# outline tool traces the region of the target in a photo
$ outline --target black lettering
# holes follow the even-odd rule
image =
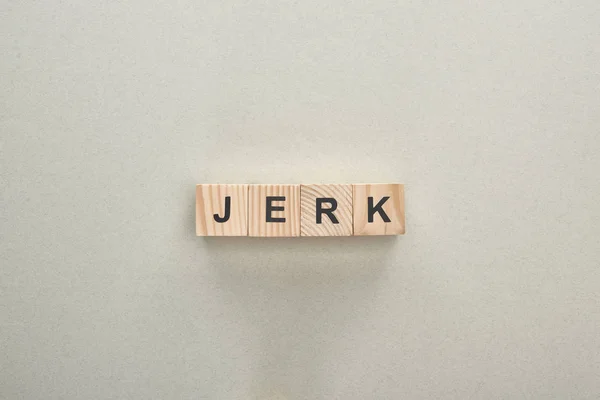
[[[277,201],[285,201],[287,197],[283,196],[266,196],[266,222],[274,222],[283,223],[287,220],[283,217],[273,217],[272,214],[273,211],[284,211],[284,206],[273,206],[272,202]]]
[[[339,224],[338,220],[333,213],[337,208],[337,201],[333,198],[316,198],[316,223],[321,225],[322,221],[322,214],[325,213],[329,218],[333,224]],[[323,203],[329,203],[330,207],[326,209],[322,208]]]
[[[385,202],[391,197],[385,196],[376,204],[378,205],[373,206],[373,197],[368,197],[368,222],[370,223],[374,222],[374,216],[375,212],[379,213],[384,222],[389,223],[391,221],[388,216],[385,212],[382,207]]]
[[[230,217],[231,205],[231,197],[226,195],[225,200],[225,208],[224,215],[225,216],[221,217],[217,214],[214,214],[213,216],[216,222],[221,223],[227,222],[228,221]]]

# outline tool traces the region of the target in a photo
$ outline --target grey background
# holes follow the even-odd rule
[[[0,124],[1,140],[0,399],[596,399],[600,397],[600,181],[600,3],[596,1],[304,1],[300,2],[218,1],[138,1],[120,3],[108,1],[0,2]],[[201,183],[391,182],[406,183],[407,235],[395,238],[205,239],[194,237],[194,184]]]

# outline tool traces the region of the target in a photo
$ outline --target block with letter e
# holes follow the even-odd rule
[[[377,235],[397,235],[405,233],[404,185],[400,184],[353,184],[353,216],[354,236]]]
[[[300,236],[300,185],[294,184],[277,184],[273,185],[265,184],[258,184],[249,186],[249,236],[258,237],[295,237]]]

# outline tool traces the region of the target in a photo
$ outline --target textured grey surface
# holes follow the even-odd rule
[[[597,0],[577,1],[432,2],[394,1],[210,2],[137,0],[123,4],[107,1],[0,2],[0,169],[2,190],[0,258],[0,399],[263,399],[270,396],[292,399],[596,399],[600,397],[600,94],[600,4]],[[203,239],[194,237],[194,184],[204,182],[374,182],[406,183],[407,236],[395,238],[280,239]]]

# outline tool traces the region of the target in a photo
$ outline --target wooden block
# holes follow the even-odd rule
[[[400,184],[357,184],[353,186],[353,202],[354,236],[371,235],[396,235],[405,233],[404,185]]]
[[[250,185],[249,192],[249,236],[260,237],[292,237],[300,235],[300,185]]]
[[[248,236],[248,189],[249,185],[243,184],[239,185],[231,184],[202,184],[196,186],[196,236]]]
[[[317,184],[311,185],[301,185],[301,236],[351,236],[353,231],[352,220],[352,185],[326,184],[321,185]]]

